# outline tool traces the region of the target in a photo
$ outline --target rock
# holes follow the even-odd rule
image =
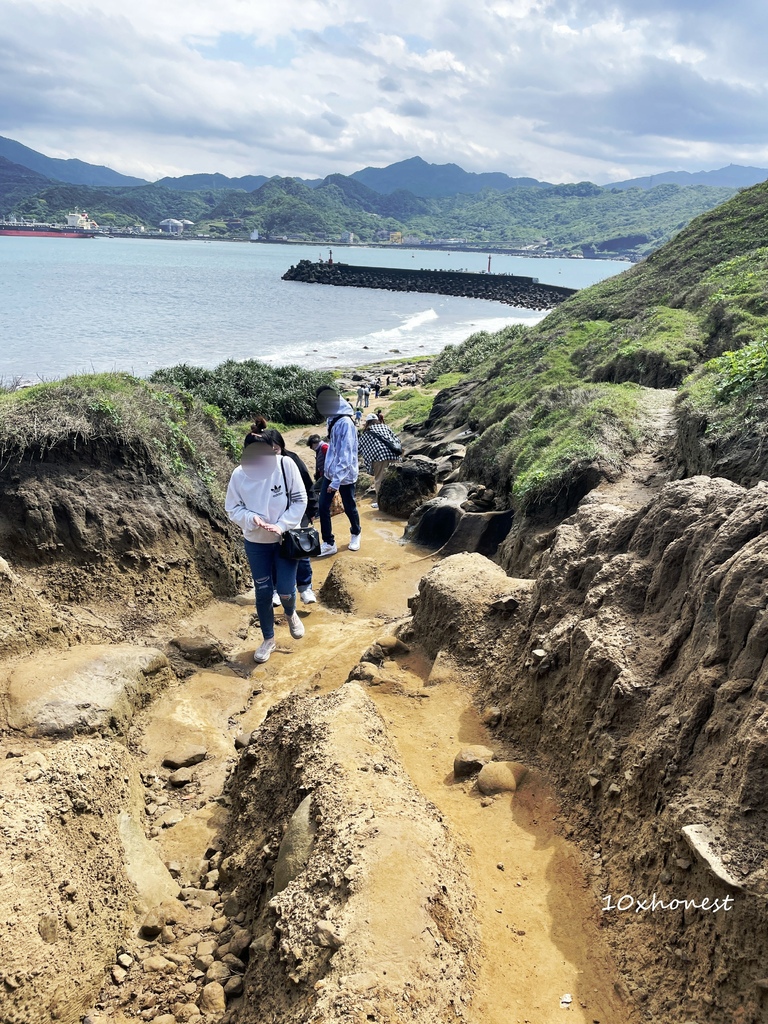
[[[177,1018],[175,1014],[172,1014],[162,1014],[158,1016],[152,1018],[152,1024],[177,1024]]]
[[[280,892],[303,871],[309,859],[314,843],[316,828],[315,822],[311,818],[311,794],[303,799],[292,815],[280,846],[274,873],[273,896]]]
[[[487,763],[481,770],[477,780],[478,789],[485,795],[490,795],[502,792],[515,792],[527,772],[527,768],[518,762],[508,761]]]
[[[205,977],[207,982],[218,982],[222,983],[230,977],[231,971],[229,967],[221,961],[214,961],[207,969]]]
[[[214,955],[218,947],[218,943],[214,940],[205,940],[198,943],[196,950],[196,955],[199,957],[211,955]]]
[[[149,939],[153,939],[160,935],[166,923],[165,916],[156,910],[151,910],[145,917],[139,929],[139,933],[142,938]]]
[[[495,755],[491,749],[481,745],[472,745],[462,748],[455,757],[453,769],[455,778],[465,778],[478,772],[486,765],[494,759]]]
[[[183,636],[171,639],[171,644],[178,649],[184,658],[202,666],[208,666],[224,660],[224,654],[219,644],[212,637],[198,636]]]
[[[198,1004],[200,1010],[205,1014],[216,1014],[223,1013],[226,1009],[226,997],[224,988],[220,983],[213,981],[206,984],[203,989]]]
[[[274,935],[270,932],[265,932],[254,939],[249,948],[251,953],[257,953],[268,952],[274,947],[275,941]]]
[[[173,751],[165,756],[162,761],[162,766],[175,770],[186,768],[190,768],[204,761],[207,755],[207,748],[199,746],[188,746]]]
[[[157,824],[162,828],[169,828],[184,820],[184,813],[177,809],[173,808],[164,812],[157,820]]]
[[[114,982],[119,985],[125,981],[127,977],[127,971],[121,967],[116,965],[111,968],[111,976]]]
[[[164,956],[158,954],[156,955],[151,955],[142,962],[142,967],[145,972],[152,973],[170,973],[176,970],[176,965]]]
[[[248,746],[251,740],[252,732],[248,731],[246,732],[241,732],[237,733],[234,739],[234,745],[236,750],[243,750]]]
[[[501,709],[497,706],[492,706],[486,709],[481,716],[481,720],[484,725],[490,728],[494,728],[501,723],[502,715]]]
[[[39,918],[38,925],[38,932],[43,941],[51,944],[56,942],[58,938],[58,919],[53,915],[43,915]]]
[[[229,945],[231,953],[237,957],[241,957],[244,952],[250,945],[253,940],[251,933],[247,929],[239,928],[235,930]]]
[[[459,670],[453,658],[448,652],[441,650],[436,656],[426,682],[426,686],[435,686],[448,683],[458,682],[460,678]]]
[[[325,920],[318,920],[315,926],[315,934],[314,941],[318,946],[330,948],[335,950],[340,948],[344,943],[344,938],[332,922]]]
[[[57,653],[55,658],[39,655],[27,659],[13,669],[8,682],[8,723],[11,729],[33,736],[71,736],[78,733],[113,732],[124,734],[136,711],[170,681],[171,675],[167,657],[158,649],[124,645],[83,646]]]
[[[133,963],[133,957],[127,954],[123,953],[117,957],[117,964],[127,970]]]
[[[226,997],[233,998],[242,994],[243,990],[243,979],[239,976],[231,976],[224,985],[224,990]]]
[[[723,858],[722,851],[728,849],[728,845],[721,836],[717,834],[713,828],[706,824],[693,824],[682,827],[682,834],[691,849],[704,863],[715,878],[736,889],[742,889],[742,884],[735,876]]]
[[[178,788],[188,785],[194,778],[191,768],[181,768],[171,773],[168,780],[171,786]]]
[[[391,465],[379,488],[378,503],[381,510],[386,513],[402,519],[408,519],[418,506],[428,499],[434,496],[436,489],[436,463],[421,456],[414,456],[400,463],[395,463]]]
[[[327,607],[347,612],[355,611],[356,597],[371,581],[380,579],[380,571],[376,562],[371,559],[357,557],[353,558],[336,559],[319,592],[320,599]]]

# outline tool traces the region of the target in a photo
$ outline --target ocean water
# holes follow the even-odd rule
[[[0,379],[46,380],[70,374],[122,370],[144,377],[157,368],[184,362],[210,368],[227,359],[253,358],[276,364],[296,363],[309,367],[343,366],[387,357],[432,354],[478,330],[495,330],[508,323],[537,323],[543,314],[483,300],[282,282],[281,275],[300,259],[328,258],[328,247],[196,240],[150,240],[127,238],[66,239],[0,237]],[[627,269],[626,262],[527,258],[493,255],[491,271],[534,276],[544,283],[580,288]],[[334,250],[334,259],[352,264],[478,271],[487,269],[487,255],[476,253],[345,247]]]

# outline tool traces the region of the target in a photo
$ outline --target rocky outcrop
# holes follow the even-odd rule
[[[390,466],[379,488],[378,503],[381,510],[390,515],[403,519],[408,519],[418,506],[435,494],[436,488],[436,463],[422,456],[415,456],[400,463],[395,463]]]
[[[450,483],[443,486],[436,497],[421,504],[410,517],[404,535],[406,540],[435,550],[439,549],[443,555],[477,551],[492,558],[511,528],[514,514],[511,510],[501,511],[467,511],[475,507],[469,499],[470,485],[461,483]]]
[[[54,448],[33,461],[6,464],[0,471],[0,552],[18,578],[34,591],[41,606],[105,604],[107,616],[133,625],[178,615],[180,607],[188,610],[213,597],[237,594],[247,573],[241,541],[225,515],[222,505],[195,479],[163,473],[136,452],[85,442],[78,446]],[[7,635],[4,643],[19,647],[19,640]],[[48,618],[30,606],[30,616]],[[0,603],[3,599],[3,580],[0,572]],[[98,638],[98,624],[94,617],[94,638]],[[105,629],[101,635],[115,636]]]
[[[353,266],[341,263],[316,263],[306,260],[302,260],[283,275],[282,280],[331,285],[384,289],[394,291],[412,291],[487,299],[523,308],[538,310],[551,309],[575,293],[575,289],[539,283],[535,278],[510,275],[480,274],[464,272],[398,269],[394,268]]]
[[[414,787],[398,760],[375,707],[357,683],[348,683],[329,695],[309,698],[292,697],[275,706],[242,755],[232,784],[233,807],[227,839],[226,871],[236,885],[235,898],[245,914],[245,926],[255,936],[245,977],[243,1002],[230,1020],[243,1024],[261,1024],[263,1020],[345,1022],[360,1019],[400,1019],[404,991],[408,993],[406,1016],[426,1024],[444,1022],[469,998],[470,953],[475,935],[469,891],[441,817]],[[291,841],[303,851],[279,886],[271,884],[280,861],[285,825],[303,820],[303,833]]]
[[[594,858],[595,877],[605,896],[677,901],[671,911],[605,912],[604,920],[620,950],[622,966],[633,993],[657,1020],[680,1019],[763,1021],[765,1012],[764,966],[768,951],[768,752],[765,701],[768,694],[768,618],[764,582],[768,573],[768,484],[748,490],[724,480],[698,477],[666,485],[648,505],[635,512],[590,498],[551,534],[534,580],[514,581],[480,555],[456,555],[437,566],[422,580],[410,632],[433,656],[446,648],[478,690],[479,700],[502,711],[501,733],[518,751],[522,762],[536,761],[556,778]],[[701,901],[718,899],[719,911],[701,910]],[[505,594],[515,598],[508,615],[503,610]]]
[[[67,737],[77,733],[114,732],[124,736],[135,712],[172,679],[167,657],[159,650],[128,645],[105,646],[79,647],[61,653],[54,659],[47,655],[30,658],[10,670],[7,679],[0,679],[0,690],[7,706],[7,728],[31,736]]]

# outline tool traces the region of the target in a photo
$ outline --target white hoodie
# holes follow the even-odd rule
[[[236,467],[231,476],[226,495],[225,508],[230,520],[241,528],[245,539],[252,542],[270,544],[279,543],[281,536],[254,525],[254,515],[268,523],[280,527],[282,531],[299,526],[307,506],[307,494],[298,469],[291,459],[276,455],[273,473],[262,479],[254,479],[246,474],[241,465]],[[284,470],[291,502],[286,509],[288,500],[286,496],[283,475]]]

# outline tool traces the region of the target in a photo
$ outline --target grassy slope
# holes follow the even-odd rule
[[[768,250],[758,250],[768,235],[768,185],[760,184],[740,194],[721,207],[702,216],[642,264],[575,295],[528,333],[512,328],[493,336],[479,335],[434,363],[433,374],[458,370],[483,381],[474,394],[467,414],[482,436],[469,447],[465,472],[501,490],[517,508],[529,512],[571,489],[577,494],[579,479],[591,463],[600,462],[617,466],[644,439],[647,429],[640,386],[677,387],[694,369],[708,363],[699,375],[713,380],[685,392],[690,410],[712,418],[713,390],[725,364],[708,361],[729,349],[745,345],[768,330]],[[736,394],[719,394],[719,402],[730,402],[730,413],[722,415],[732,431]]]
[[[0,394],[0,473],[20,461],[41,460],[56,451],[78,452],[87,449],[119,450],[159,475],[175,477],[182,488],[194,493],[203,489],[216,499],[221,499],[235,459],[239,458],[240,440],[229,428],[219,410],[186,394],[169,391],[121,372],[72,377]]]

